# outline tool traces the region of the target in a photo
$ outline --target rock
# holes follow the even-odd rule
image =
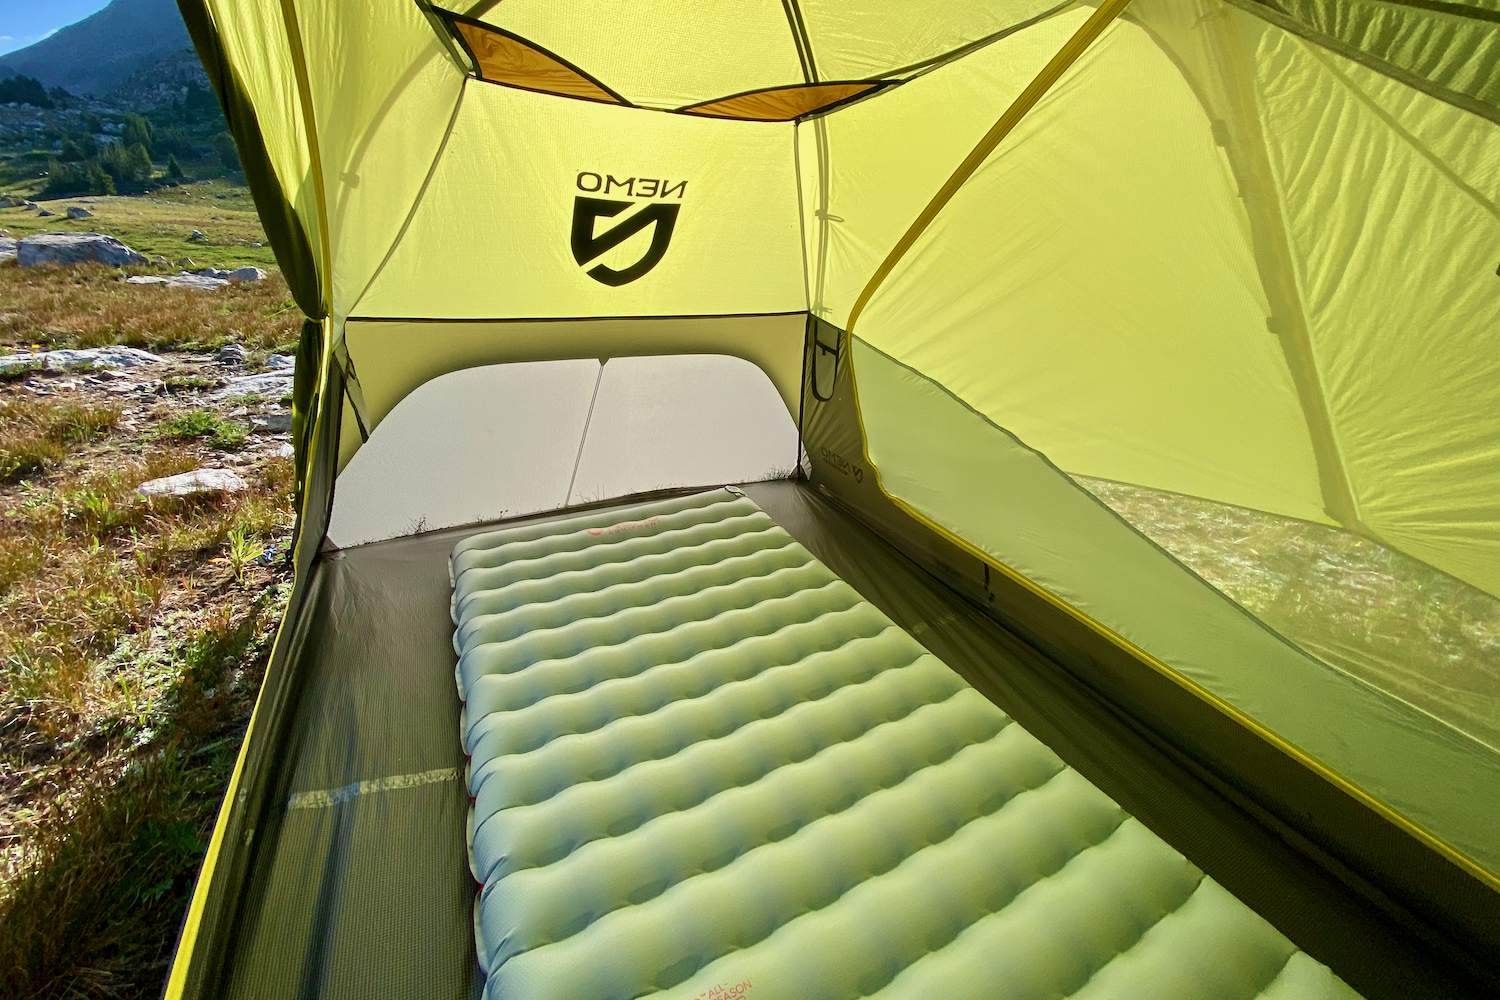
[[[170,276],[140,275],[126,277],[127,283],[142,285],[154,285],[164,287],[180,287],[204,290],[221,288],[229,284],[227,280],[183,272],[178,275]]]
[[[253,431],[260,433],[285,433],[291,430],[291,411],[277,411],[252,417],[251,422]]]
[[[148,498],[165,497],[187,497],[240,492],[249,488],[248,483],[232,470],[221,468],[205,468],[139,484],[136,491],[140,495]]]
[[[226,276],[228,281],[235,283],[245,283],[265,280],[267,273],[258,267],[246,266],[228,272]]]
[[[133,250],[117,239],[99,233],[50,233],[24,237],[18,243],[18,264],[24,268],[47,264],[72,264],[95,262],[117,267],[147,264],[147,258]]]
[[[160,363],[163,359],[151,353],[135,348],[120,346],[30,353],[22,352],[0,357],[0,372],[11,372],[17,370],[38,370],[61,371],[86,366],[98,368],[132,368],[143,364]]]
[[[276,449],[275,453],[276,457],[285,458],[290,458],[294,456],[295,452],[293,446],[289,443],[283,443]]]
[[[0,237],[0,261],[10,259],[14,259],[17,255],[17,240],[6,237]]]
[[[187,238],[189,242],[202,243],[207,243],[208,239],[206,235],[200,231],[194,229],[189,237]]]
[[[268,373],[239,377],[230,379],[228,384],[213,394],[213,398],[224,399],[238,398],[249,395],[258,395],[264,398],[278,400],[292,392],[293,378],[291,374]]]
[[[291,355],[271,354],[265,359],[265,367],[274,370],[293,370],[295,367],[295,357]]]
[[[38,217],[51,217],[56,214],[46,209],[40,209],[38,212]]]
[[[216,353],[216,360],[224,364],[238,365],[245,362],[248,353],[242,345],[231,343],[222,346]]]
[[[69,206],[66,211],[66,214],[69,219],[76,219],[91,218],[94,214],[79,206]]]

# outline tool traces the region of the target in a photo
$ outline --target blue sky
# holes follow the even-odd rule
[[[62,27],[82,19],[106,6],[110,0],[0,0],[0,55],[31,45]]]

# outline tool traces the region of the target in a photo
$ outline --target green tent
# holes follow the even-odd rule
[[[1366,997],[1493,995],[1500,982],[1500,206],[1500,5],[1493,0],[933,0],[479,2],[454,10],[411,0],[178,0],[226,114],[277,258],[305,315],[293,401],[300,497],[295,590],[181,936],[167,996],[470,996],[485,980],[475,961],[456,699],[450,684],[461,540],[480,530],[627,532],[707,489],[733,485],[813,557],[1253,913]],[[1374,593],[1353,623],[1319,611],[1317,589],[1367,583],[1324,558],[1322,581],[1281,581],[1301,612],[1255,601],[1120,503],[1129,494],[1175,505],[1180,519],[1282,525],[1289,544],[1376,554],[1415,581],[1409,606]],[[1452,625],[1468,642],[1418,661],[1374,633],[1420,615]],[[1207,536],[1213,558],[1262,569],[1276,554],[1228,529]],[[694,955],[617,995],[700,989]]]

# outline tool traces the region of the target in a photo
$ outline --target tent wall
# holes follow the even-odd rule
[[[1050,464],[930,381],[855,340],[839,357],[839,376],[827,402],[815,397],[809,373],[803,428],[814,483],[911,556],[1071,671],[1079,680],[1210,772],[1293,838],[1323,853],[1363,891],[1396,899],[1397,905],[1480,955],[1500,957],[1500,921],[1481,865],[1495,865],[1492,831],[1500,777],[1493,755],[1472,741],[1454,738],[1402,703],[1357,683],[1292,647],[1130,528]],[[1149,612],[1162,605],[1174,608],[1171,617]],[[1166,663],[1151,653],[1170,649]]]
[[[379,276],[351,310],[357,316],[475,319],[784,312],[805,309],[791,124],[720,120],[620,107],[471,82],[442,157],[408,226]],[[578,197],[669,205],[679,209],[667,254],[647,275],[620,287],[593,279],[571,255],[569,239]],[[611,252],[621,264],[638,259],[653,232],[648,228]]]

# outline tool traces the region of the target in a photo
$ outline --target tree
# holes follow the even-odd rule
[[[153,172],[153,165],[151,157],[147,149],[143,144],[136,143],[129,146],[128,151],[128,161],[132,178],[138,182],[150,180]]]
[[[72,137],[65,137],[62,141],[58,157],[60,161],[66,163],[76,162],[87,159]]]
[[[38,79],[22,75],[0,80],[0,104],[11,103],[29,104],[40,109],[52,109],[53,103]]]
[[[109,176],[118,189],[127,191],[138,190],[151,178],[152,168],[151,160],[144,147],[138,143],[128,148],[119,142],[110,142],[101,152],[97,162],[100,169]]]
[[[127,149],[135,145],[141,145],[146,151],[148,155],[153,151],[154,130],[150,121],[139,114],[131,113],[125,113],[123,120],[123,128],[120,141]]]
[[[185,175],[175,155],[176,154],[169,154],[167,163],[166,176],[175,181],[183,179]]]
[[[215,135],[211,141],[213,150],[220,163],[225,170],[235,172],[243,172],[238,154],[237,147],[231,134],[226,131]]]
[[[96,161],[75,165],[61,162],[54,158],[49,161],[48,180],[40,195],[45,198],[62,197],[75,194],[114,195],[117,190],[112,177],[103,170]]]

